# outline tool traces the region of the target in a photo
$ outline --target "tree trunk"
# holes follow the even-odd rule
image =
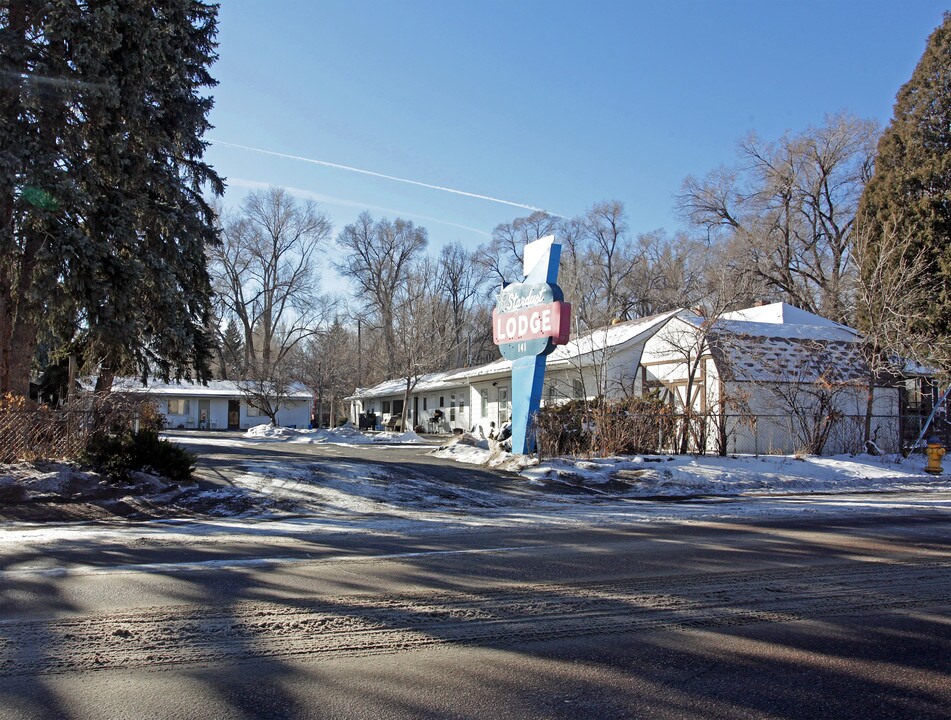
[[[37,301],[31,299],[37,256],[45,241],[39,232],[26,233],[21,226],[21,238],[17,239],[14,185],[14,174],[4,173],[11,182],[11,186],[4,182],[0,194],[0,305],[0,393],[8,392],[28,397],[32,362],[37,342],[39,305]],[[0,62],[0,69],[6,77],[2,93],[4,122],[13,125],[6,130],[12,134],[23,109],[19,77],[24,77],[29,70],[27,59],[28,47],[28,4],[15,2],[7,4],[8,13],[4,55]],[[12,173],[25,173],[21,157],[6,158],[8,146],[5,150],[5,162],[13,164]]]
[[[870,374],[867,390],[866,409],[864,421],[864,428],[863,435],[864,449],[868,451],[868,446],[871,440],[871,433],[872,417],[874,410],[874,375]]]
[[[411,377],[407,377],[406,382],[401,420],[401,428],[402,432],[407,432],[407,422],[409,410],[409,402],[412,389],[415,384]]]
[[[103,366],[100,370],[95,387],[95,393],[106,393],[111,392],[115,376],[114,372],[111,368]]]

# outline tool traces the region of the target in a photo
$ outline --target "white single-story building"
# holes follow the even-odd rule
[[[150,381],[144,387],[141,380],[132,378],[117,378],[113,384],[113,391],[142,393],[156,400],[169,428],[234,430],[245,429],[270,422],[268,416],[248,403],[247,395],[241,390],[238,382],[229,380],[211,380],[205,385],[189,381],[168,382]],[[282,426],[296,428],[307,428],[310,422],[313,399],[312,393],[302,385],[294,385],[277,413],[277,423]]]
[[[511,361],[501,359],[483,366],[428,374],[419,378],[410,396],[409,423],[430,432],[449,432],[460,429],[500,427],[511,418]],[[613,325],[560,346],[548,357],[543,404],[603,395],[603,387],[637,379],[633,370],[637,367],[644,340],[675,313],[664,314]],[[360,388],[350,398],[352,422],[357,423],[362,415],[375,414],[378,425],[383,426],[402,413],[406,379],[397,377],[369,388]]]
[[[693,423],[688,445],[690,451],[742,453],[796,452],[819,446],[826,453],[861,450],[871,372],[864,357],[862,337],[856,330],[783,303],[772,303],[706,319],[688,310],[677,310],[655,316],[618,323],[575,338],[548,356],[543,405],[575,399],[616,398],[656,394],[673,406],[685,422]],[[420,378],[409,397],[409,423],[431,433],[497,427],[510,420],[511,363],[503,359],[482,366],[429,374]],[[875,373],[870,434],[884,451],[896,451],[909,430],[906,414],[921,411],[928,388],[928,370],[908,364],[901,374]],[[359,388],[350,399],[352,420],[356,423],[372,412],[381,426],[402,414],[406,379],[393,379],[370,388]],[[658,451],[675,451],[680,442],[662,440]]]

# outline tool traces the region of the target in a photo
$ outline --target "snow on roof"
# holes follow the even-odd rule
[[[861,351],[863,336],[855,329],[785,303],[774,303],[720,315],[711,326],[709,340],[722,370],[737,380],[813,382],[822,378],[835,382],[867,381],[871,369]],[[895,358],[892,364],[906,375],[934,374],[921,365]],[[682,313],[681,318],[698,326],[703,319]]]
[[[679,311],[666,313],[619,323],[592,331],[572,340],[556,349],[549,357],[549,364],[561,363],[610,348],[615,349],[634,342],[648,335]],[[421,376],[413,392],[428,392],[462,386],[474,379],[511,373],[511,360],[501,359],[481,366],[432,373]],[[391,396],[405,392],[405,377],[385,381],[373,387],[360,389],[351,397],[358,398],[370,398]]]
[[[835,382],[853,382],[868,377],[869,368],[861,353],[861,334],[855,329],[785,303],[779,302],[722,314],[710,326],[710,340],[719,363],[738,380],[811,382],[823,377]],[[582,335],[559,347],[549,357],[549,365],[565,364],[572,360],[608,350],[615,350],[648,338],[675,316],[697,328],[707,320],[685,310],[675,310],[669,312],[607,326]],[[422,376],[412,392],[428,392],[463,386],[473,379],[510,373],[511,361],[501,359],[476,368],[456,369]],[[401,394],[405,388],[405,379],[396,378],[354,393],[354,398],[373,398]],[[905,374],[934,374],[925,368],[908,364]]]
[[[837,324],[827,325],[812,325],[788,323],[781,324],[736,320],[724,320],[720,318],[715,324],[716,328],[736,334],[751,336],[823,341],[857,342],[861,340],[861,335],[855,330],[846,326]]]
[[[857,342],[820,338],[742,334],[715,327],[708,337],[713,355],[724,374],[737,381],[782,382],[803,382],[810,383],[823,379],[833,383],[867,381],[870,370]]]
[[[351,398],[367,398],[399,394],[405,391],[406,378],[400,377],[384,381],[374,386],[358,389]],[[412,392],[427,391],[437,389],[448,386],[447,380],[452,374],[451,370],[421,375]]]
[[[209,380],[206,385],[188,380],[165,382],[150,378],[144,386],[140,378],[122,377],[114,380],[112,387],[114,391],[125,392],[136,392],[150,395],[163,396],[220,397],[235,397],[245,395],[237,381],[225,380]],[[308,400],[312,399],[313,393],[301,384],[292,384],[287,395],[288,399]]]
[[[738,381],[811,382],[823,379],[833,382],[867,381],[870,370],[861,352],[861,335],[854,329],[801,309],[780,302],[722,314],[711,324],[708,338],[712,351],[722,372]],[[698,326],[703,321],[695,316],[681,315],[682,319]]]
[[[752,307],[726,313],[719,316],[719,320],[734,320],[759,323],[817,326],[846,327],[826,318],[782,302],[777,302]]]
[[[511,361],[501,359],[487,364],[470,368],[455,369],[421,375],[412,392],[428,392],[464,386],[469,379],[508,374],[511,370]],[[355,398],[370,398],[391,396],[405,392],[406,381],[405,377],[401,377],[384,381],[374,386],[367,388],[360,388],[350,397]]]
[[[789,305],[785,303],[774,303],[769,305],[754,307],[722,314],[712,323],[711,327],[738,335],[824,341],[858,342],[862,335],[855,329]],[[679,317],[686,322],[698,326],[709,320],[687,312],[682,312]]]
[[[671,311],[665,313],[623,322],[597,329],[574,339],[556,349],[549,358],[550,361],[568,360],[608,349],[615,349],[634,342],[653,332],[680,311]]]

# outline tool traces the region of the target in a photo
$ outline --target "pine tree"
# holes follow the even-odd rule
[[[223,365],[220,370],[222,379],[241,379],[244,368],[244,346],[243,335],[233,316],[229,321],[222,336],[221,343]]]
[[[204,249],[217,241],[212,209],[202,195],[205,187],[220,195],[222,181],[202,159],[212,100],[200,93],[215,84],[207,69],[214,60],[217,7],[195,0],[99,0],[94,3],[30,1],[0,5],[0,68],[2,75],[0,194],[0,391],[25,392],[40,324],[51,317],[70,318],[88,354],[105,372],[207,376],[212,340],[207,330],[211,295]]]
[[[858,260],[864,281],[869,281],[873,272],[881,272],[882,257],[893,257],[895,262],[909,263],[909,258],[919,258],[924,266],[917,292],[903,294],[906,304],[912,296],[918,306],[892,309],[892,314],[907,318],[909,335],[935,338],[938,344],[930,355],[945,365],[948,361],[951,338],[951,13],[946,13],[943,22],[930,37],[925,51],[910,80],[898,93],[892,121],[881,137],[873,176],[864,191],[858,210],[858,228],[868,248]],[[885,245],[897,236],[907,247],[907,253],[885,252]],[[882,314],[877,310],[865,313],[864,324],[871,325],[870,317]]]

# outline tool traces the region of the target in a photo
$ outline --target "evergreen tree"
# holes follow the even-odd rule
[[[222,379],[241,379],[245,367],[244,356],[245,350],[244,346],[243,335],[233,316],[229,321],[221,338],[222,362],[220,372]]]
[[[212,210],[201,194],[207,185],[217,195],[223,190],[220,178],[202,159],[212,100],[200,91],[215,84],[207,69],[214,60],[217,7],[195,0],[99,0],[93,3],[29,1],[0,5],[0,117],[0,299],[0,391],[26,392],[40,324],[51,317],[69,318],[87,352],[87,361],[98,364],[107,380],[113,372],[206,377],[212,344],[208,326],[210,286],[205,263],[205,247],[217,241]]]
[[[865,282],[881,271],[881,258],[891,257],[895,263],[907,263],[909,257],[919,257],[924,263],[917,292],[909,292],[891,302],[917,303],[917,307],[891,308],[890,314],[908,318],[907,334],[934,338],[938,342],[931,356],[951,370],[948,360],[951,337],[951,14],[946,13],[943,22],[931,35],[926,49],[910,80],[898,93],[892,121],[881,137],[873,176],[865,188],[858,210],[858,227],[868,246],[858,261]],[[897,236],[906,245],[907,253],[886,252],[884,246]],[[870,332],[882,309],[872,309],[861,320]]]

